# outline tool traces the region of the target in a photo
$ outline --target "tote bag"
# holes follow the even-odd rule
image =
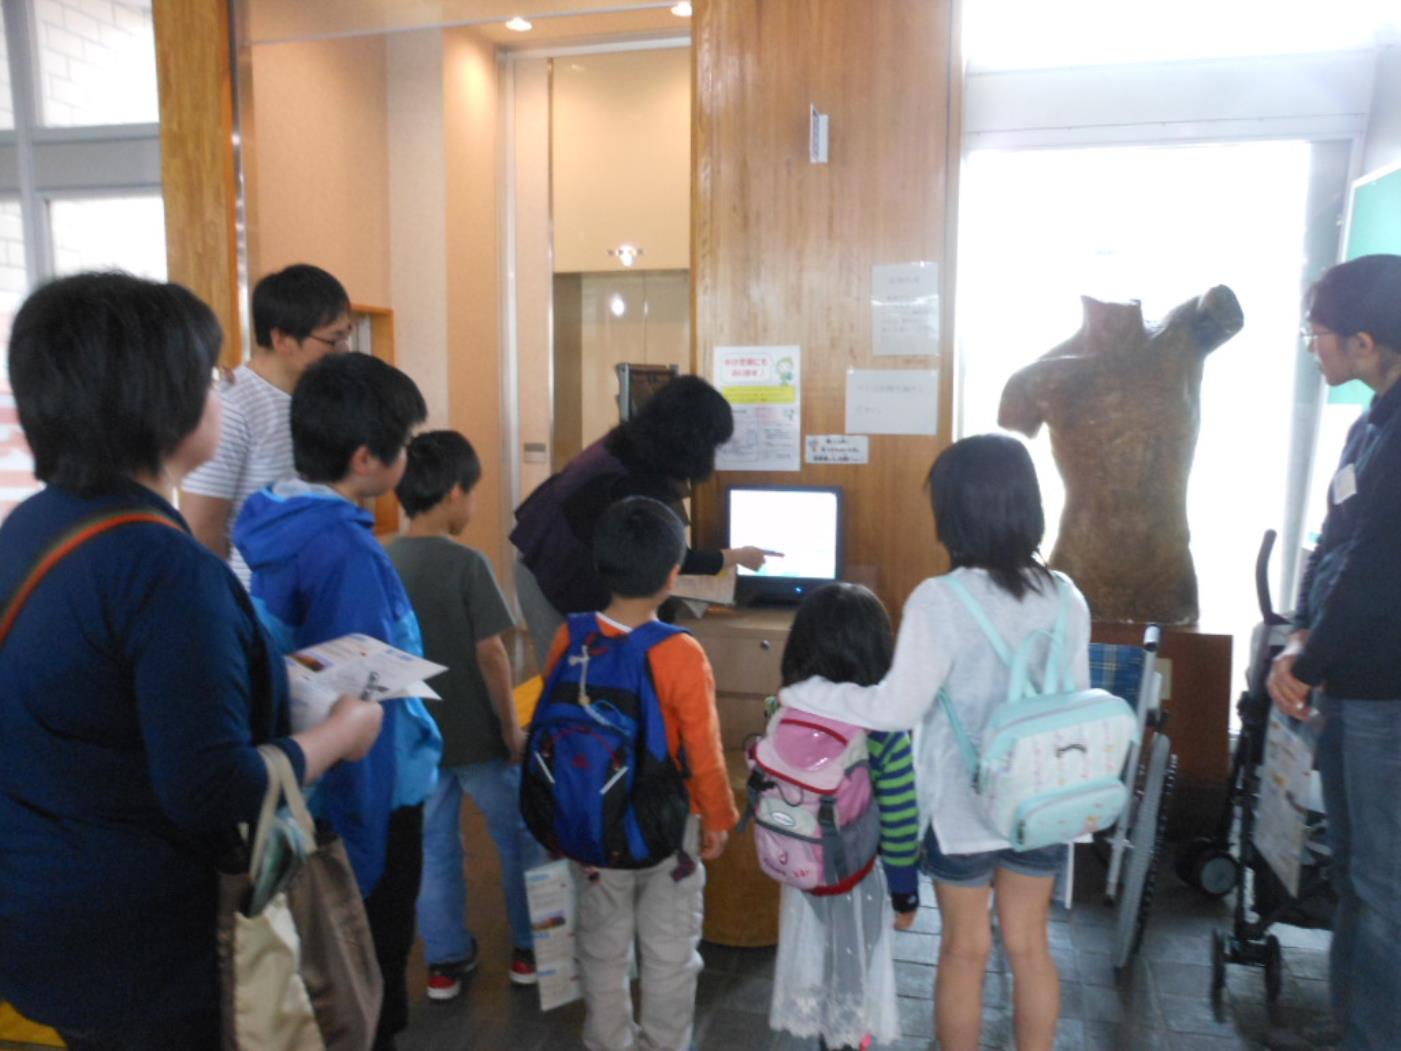
[[[329,831],[317,831],[285,752],[272,744],[258,747],[268,770],[268,787],[252,841],[249,871],[221,876],[219,927],[224,1042],[225,1051],[366,1051],[372,1046],[382,1001],[382,982],[360,893],[341,840]]]

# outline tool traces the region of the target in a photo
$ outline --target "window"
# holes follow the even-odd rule
[[[144,195],[79,199],[54,199],[49,204],[54,273],[63,274],[102,269],[120,269],[142,277],[158,280],[166,279],[166,261],[163,200],[159,195]]]
[[[962,183],[959,296],[962,434],[994,430],[1002,387],[1012,373],[1073,334],[1081,324],[1080,294],[1118,301],[1140,298],[1149,323],[1215,284],[1230,285],[1243,306],[1244,330],[1207,358],[1202,386],[1201,427],[1189,488],[1188,511],[1204,628],[1236,633],[1238,669],[1258,613],[1252,582],[1254,556],[1265,528],[1280,528],[1286,509],[1286,487],[1311,155],[1307,142],[1269,142],[1222,145],[974,152]],[[1030,443],[1045,498],[1050,553],[1063,505],[1063,489],[1044,431]]]
[[[7,346],[12,318],[30,288],[50,277],[86,269],[120,268],[145,277],[164,279],[166,272],[164,219],[159,180],[159,138],[152,0],[0,0],[0,158],[8,162],[0,166],[0,348]],[[37,488],[0,349],[0,519]],[[13,91],[14,86],[33,82],[35,91]]]
[[[152,0],[34,0],[33,15],[37,30],[41,117],[43,125],[63,127],[147,123],[159,121]]]

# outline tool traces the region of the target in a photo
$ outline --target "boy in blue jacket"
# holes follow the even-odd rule
[[[419,626],[402,583],[373,532],[374,518],[362,502],[392,490],[404,472],[406,446],[412,428],[427,417],[421,394],[407,375],[363,353],[329,356],[307,370],[294,391],[290,415],[297,478],[266,487],[249,497],[235,525],[234,540],[252,571],[251,597],[259,615],[283,654],[353,633],[368,635],[415,654],[423,653]],[[337,764],[323,778],[310,800],[316,814],[329,820],[343,840],[362,893],[384,983],[384,1004],[375,1043],[376,1051],[394,1048],[394,1035],[407,1024],[406,962],[414,938],[415,906],[422,868],[422,805],[434,786],[442,747],[440,733],[419,699],[385,701],[383,730],[374,748],[359,762]]]

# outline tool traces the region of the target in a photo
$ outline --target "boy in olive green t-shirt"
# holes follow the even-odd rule
[[[509,658],[501,637],[514,623],[487,557],[455,541],[472,518],[473,489],[481,475],[479,460],[467,439],[452,430],[420,434],[408,445],[406,471],[395,492],[410,519],[408,531],[389,545],[388,552],[400,575],[421,624],[425,657],[449,668],[433,681],[443,701],[428,705],[443,735],[444,747],[438,785],[425,804],[423,876],[417,909],[429,972],[427,996],[436,1001],[457,997],[463,977],[478,965],[478,944],[466,925],[466,897],[460,817],[461,797],[468,794],[482,811],[500,857],[506,909],[512,933],[511,981],[524,986],[535,982],[532,935],[522,873],[544,858],[519,813],[519,764],[524,738],[515,712]]]

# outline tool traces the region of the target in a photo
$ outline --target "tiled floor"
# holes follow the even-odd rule
[[[1327,933],[1280,927],[1275,930],[1285,948],[1286,974],[1283,993],[1273,1011],[1266,1007],[1262,971],[1240,967],[1229,968],[1227,993],[1218,1012],[1209,1001],[1209,939],[1212,931],[1229,923],[1228,905],[1205,899],[1164,872],[1150,929],[1131,974],[1117,982],[1109,957],[1111,913],[1100,904],[1102,870],[1083,850],[1077,868],[1077,905],[1055,911],[1050,941],[1062,975],[1062,1013],[1056,1051],[1222,1051],[1260,1047],[1269,1027],[1291,1028],[1322,1019],[1327,1010]],[[482,942],[482,964],[460,999],[445,1005],[422,1002],[422,966],[413,971],[415,1003],[410,1028],[400,1037],[399,1051],[572,1051],[578,1047],[583,1011],[579,1004],[541,1014],[533,991],[510,987],[506,974],[507,937],[496,880],[496,859],[474,813],[467,816],[470,886],[483,890],[470,901],[470,917]],[[774,951],[734,949],[702,944],[706,964],[698,994],[696,1042],[700,1051],[807,1050],[816,1044],[769,1031],[767,1022]],[[923,1051],[932,1046],[932,992],[938,954],[940,918],[927,887],[916,930],[896,937],[897,974],[905,1039],[886,1048]],[[985,990],[984,1047],[1011,1048],[1010,980],[999,954],[990,965]]]

